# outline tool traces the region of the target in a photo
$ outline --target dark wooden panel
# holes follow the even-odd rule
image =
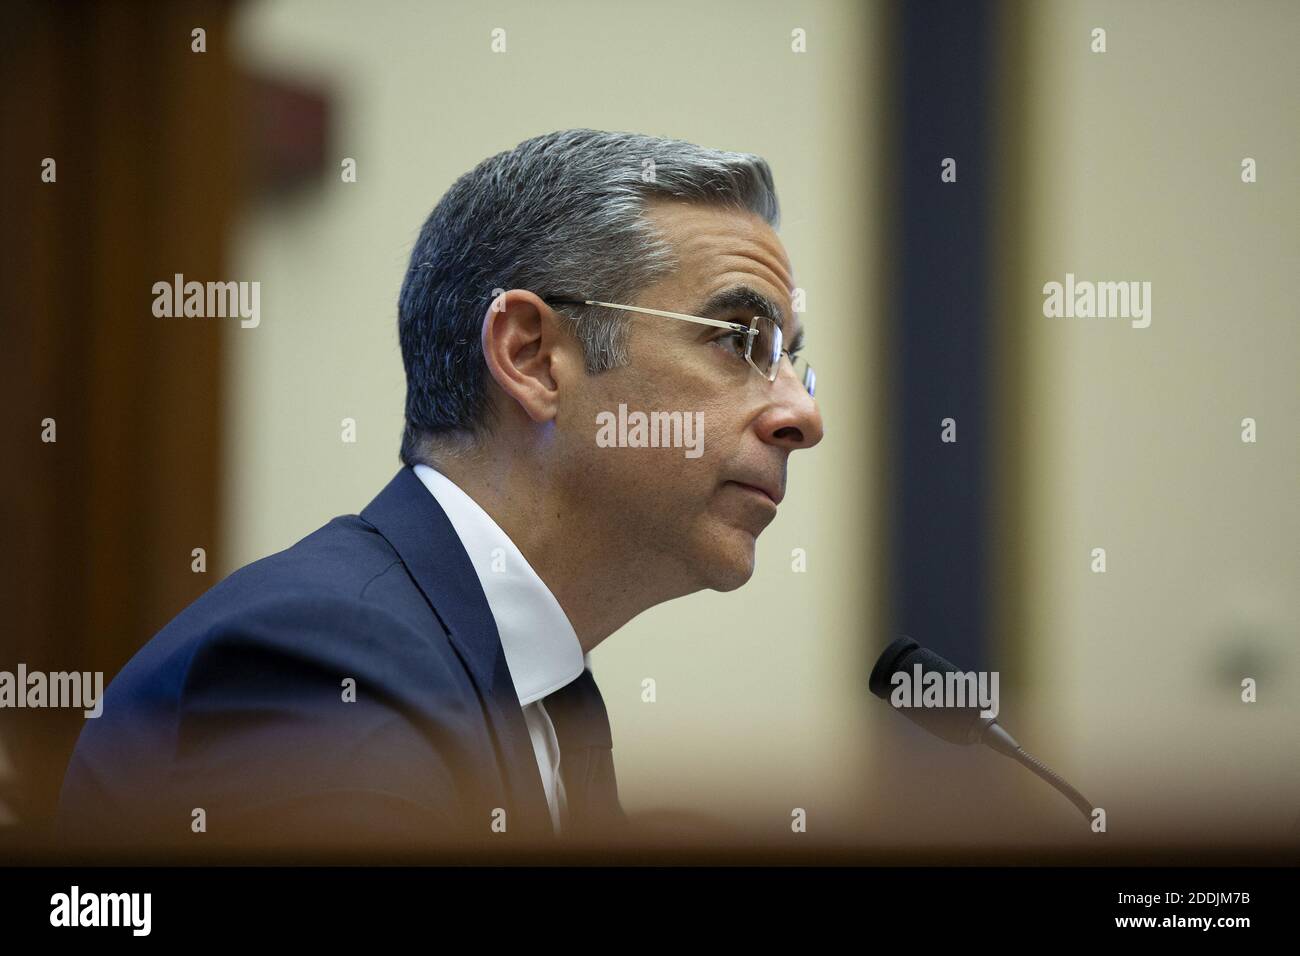
[[[182,3],[10,4],[0,67],[0,179],[4,197],[0,244],[0,288],[4,289],[0,382],[2,435],[0,584],[7,621],[0,642],[0,669],[103,670],[107,681],[160,626],[214,582],[190,571],[191,548],[217,549],[218,497],[222,319],[155,319],[151,285],[178,272],[200,280],[226,279],[225,244],[237,188],[234,86],[227,36],[228,4],[214,1]],[[32,835],[48,822],[69,750],[84,719],[79,711],[0,709],[0,737],[17,769],[4,794]],[[57,161],[57,183],[40,182],[41,160],[48,155]],[[190,52],[190,30],[207,29],[207,53]],[[57,444],[40,442],[40,421],[57,419]]]

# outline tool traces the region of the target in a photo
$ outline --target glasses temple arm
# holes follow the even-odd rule
[[[642,313],[671,318],[717,327],[730,329],[750,335],[757,335],[758,331],[742,324],[666,311],[642,307],[636,307],[594,300],[547,299],[546,301],[558,304],[591,305]]]

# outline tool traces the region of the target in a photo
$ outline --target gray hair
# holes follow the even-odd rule
[[[779,207],[769,165],[756,155],[710,149],[679,140],[629,133],[574,129],[537,136],[485,160],[457,180],[430,213],[415,244],[399,296],[398,329],[407,382],[401,461],[408,466],[427,459],[429,438],[439,435],[474,442],[488,429],[486,375],[480,336],[484,315],[497,293],[513,288],[529,289],[541,297],[574,297],[626,302],[677,267],[672,249],[643,214],[648,200],[671,198],[752,211],[774,228],[779,225]],[[604,308],[555,306],[583,349],[587,371],[594,374],[626,363],[626,316]]]

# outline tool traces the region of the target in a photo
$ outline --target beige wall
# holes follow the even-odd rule
[[[1297,505],[1300,334],[1294,296],[1300,214],[1297,186],[1300,23],[1293,4],[1280,2],[1062,3],[1029,5],[1023,52],[1028,58],[1025,183],[1025,225],[1005,329],[1027,356],[1020,402],[1027,518],[1024,634],[1040,728],[1067,776],[1110,813],[1110,832],[1130,837],[1202,841],[1248,837],[1274,841],[1300,814],[1300,668],[1296,623],[1300,618],[1300,514]],[[1080,279],[1151,280],[1153,314],[1146,330],[1117,319],[1045,319],[1042,285],[1071,271]],[[1239,680],[1248,675],[1259,680],[1259,703],[1241,704]],[[1242,184],[1239,163],[1247,155],[1258,161],[1259,182]],[[1108,53],[1088,51],[1093,27],[1108,30]],[[1107,549],[1108,573],[1090,572],[1090,550]],[[1241,419],[1258,421],[1258,444],[1241,443]]]
[[[234,274],[262,281],[261,327],[231,333],[225,571],[287,546],[337,514],[359,511],[396,471],[404,385],[395,329],[395,300],[416,231],[447,186],[481,159],[542,131],[579,126],[660,134],[763,155],[772,164],[783,208],[782,236],[808,301],[809,356],[817,368],[826,439],[792,460],[788,500],[759,542],[757,572],[748,586],[729,594],[706,592],[650,610],[606,641],[591,657],[611,714],[624,805],[630,810],[675,806],[726,815],[775,836],[787,833],[790,809],[804,806],[824,833],[836,813],[856,816],[856,782],[870,761],[861,719],[869,623],[878,609],[875,373],[880,299],[874,240],[880,212],[874,182],[879,79],[874,6],[854,0],[799,5],[748,2],[408,4],[376,5],[312,1],[244,6],[235,40],[248,64],[316,79],[333,90],[338,125],[337,156],[357,159],[358,183],[326,182],[291,203],[258,210],[242,225]],[[489,30],[507,29],[507,54],[489,52]],[[340,442],[342,418],[357,419],[358,442]],[[807,549],[808,572],[791,572],[791,549]],[[789,51],[794,28],[807,31],[807,54]],[[641,680],[657,681],[657,702],[641,703]]]

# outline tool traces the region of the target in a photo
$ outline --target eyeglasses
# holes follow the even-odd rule
[[[795,373],[810,396],[815,396],[816,374],[804,358],[793,354],[783,348],[782,330],[775,320],[767,316],[755,315],[745,324],[641,307],[637,307],[600,301],[549,297],[542,300],[550,304],[563,304],[579,306],[597,306],[670,318],[732,330],[735,335],[730,337],[735,343],[735,356],[743,359],[769,382],[774,382],[780,367],[780,359],[783,354],[789,356]]]

